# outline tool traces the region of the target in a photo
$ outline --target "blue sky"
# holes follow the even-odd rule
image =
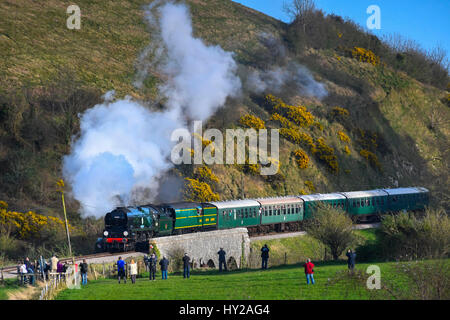
[[[397,33],[402,35],[419,43],[423,48],[428,50],[432,49],[439,44],[447,51],[447,57],[450,57],[450,39],[449,35],[450,27],[450,0],[315,0],[316,6],[328,14],[333,13],[352,20],[364,27],[366,26],[366,22],[370,15],[365,12],[370,5],[376,5],[380,7],[381,13],[381,30],[372,30],[372,32],[378,36],[385,34]],[[288,0],[232,0],[255,9],[285,22],[289,22],[289,18],[283,10],[283,2]]]

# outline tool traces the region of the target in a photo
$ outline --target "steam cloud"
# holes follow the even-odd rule
[[[328,93],[325,87],[325,85],[319,82],[315,81],[310,71],[305,67],[294,62],[290,62],[287,67],[276,67],[267,71],[253,71],[249,76],[246,84],[249,90],[256,93],[261,93],[270,88],[271,92],[278,93],[285,87],[291,87],[299,93],[303,95],[320,99],[324,98]]]
[[[150,26],[158,26],[160,33],[160,41],[156,41],[156,45],[146,48],[138,59],[138,77],[135,83],[141,86],[147,74],[147,68],[160,64],[159,72],[168,77],[167,82],[160,87],[160,92],[166,100],[166,110],[161,112],[152,112],[142,104],[129,98],[112,102],[113,92],[105,94],[105,102],[86,111],[81,117],[81,130],[79,138],[74,141],[71,154],[63,159],[63,176],[71,185],[74,198],[80,202],[82,214],[100,216],[120,205],[127,205],[135,202],[152,201],[156,195],[159,185],[158,179],[171,168],[170,153],[174,142],[169,140],[173,129],[185,127],[188,120],[205,120],[224,104],[227,98],[239,94],[241,87],[240,79],[235,75],[237,67],[231,53],[225,51],[217,46],[207,46],[199,39],[193,38],[191,20],[186,6],[167,3],[157,8],[157,1],[147,8],[146,17]],[[145,57],[154,52],[154,61],[146,64]],[[156,10],[159,15],[159,25],[152,12]],[[166,59],[162,62],[163,52]]]
[[[270,33],[262,32],[259,36],[260,41],[266,49],[271,58],[271,64],[276,66],[264,71],[256,70],[251,71],[248,76],[246,82],[246,87],[250,92],[259,93],[269,90],[273,93],[278,93],[285,88],[289,88],[300,94],[321,99],[328,95],[325,85],[316,81],[310,71],[305,67],[292,60],[288,55],[288,51],[281,41]]]

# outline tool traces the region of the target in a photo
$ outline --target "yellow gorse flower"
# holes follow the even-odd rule
[[[12,233],[22,239],[39,238],[41,232],[45,230],[58,229],[64,230],[65,224],[61,219],[51,216],[46,216],[30,211],[24,213],[10,210],[7,210],[8,206],[6,202],[1,201],[0,214],[0,231],[10,234]],[[69,230],[75,230],[75,228],[69,224]]]
[[[257,130],[264,129],[265,129],[265,122],[261,119],[260,118],[253,115],[248,114],[244,116],[243,115],[240,119],[240,122],[241,124]]]

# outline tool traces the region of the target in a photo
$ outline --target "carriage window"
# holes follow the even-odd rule
[[[359,209],[360,205],[360,202],[358,200],[357,202],[357,206]]]
[[[356,208],[356,202],[354,201],[352,203],[354,208],[355,206]]]
[[[370,206],[370,200],[366,200],[366,206]]]

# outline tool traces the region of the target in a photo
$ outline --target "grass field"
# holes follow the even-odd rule
[[[0,300],[7,300],[8,298],[8,293],[14,291],[20,290],[22,287],[19,286],[16,279],[5,279],[5,281],[4,285],[0,285]]]
[[[190,279],[185,279],[179,274],[169,274],[168,280],[162,281],[158,272],[156,281],[149,281],[145,273],[142,278],[138,278],[135,285],[128,281],[119,285],[115,279],[103,279],[89,282],[86,286],[78,290],[64,290],[57,296],[56,300],[164,300],[227,300],[231,299],[256,300],[303,300],[316,299],[320,300],[335,299],[389,299],[393,298],[384,290],[367,290],[361,282],[351,280],[347,275],[347,267],[344,262],[336,263],[317,263],[315,270],[315,285],[307,285],[303,268],[301,264],[274,267],[264,271],[260,270],[240,270],[221,274],[217,271],[192,271]],[[408,285],[405,281],[395,276],[393,272],[393,263],[377,263],[381,270],[381,279],[389,283],[395,283],[403,286]],[[367,268],[371,264],[360,264],[355,268],[365,273]],[[333,283],[332,279],[343,279]]]

